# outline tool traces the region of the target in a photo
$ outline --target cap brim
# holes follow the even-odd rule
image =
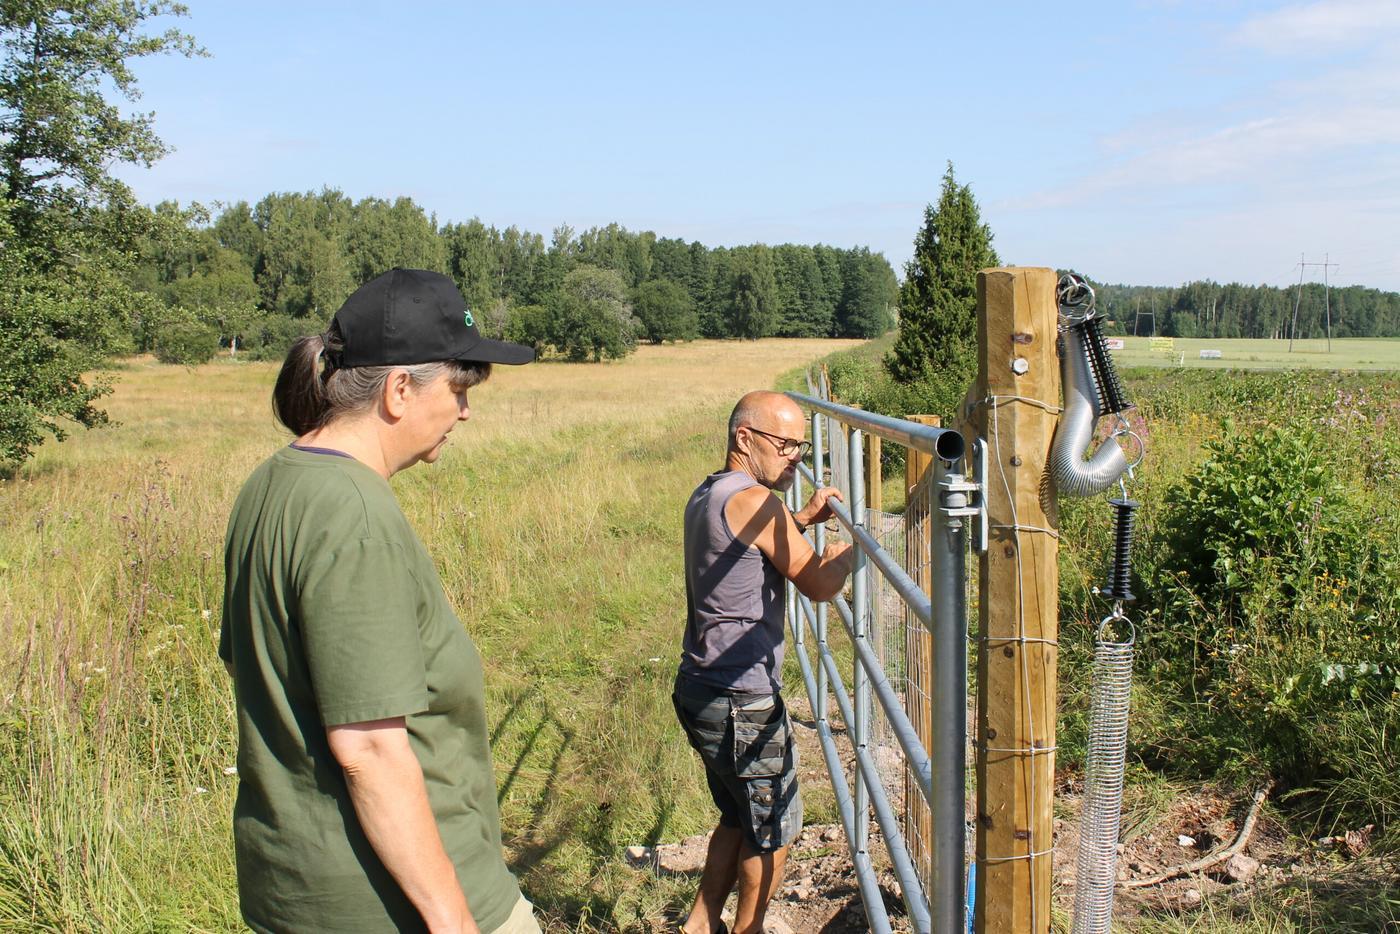
[[[525,364],[534,361],[536,356],[534,348],[514,343],[482,338],[471,349],[468,353],[459,358],[464,362],[480,362],[513,365]]]

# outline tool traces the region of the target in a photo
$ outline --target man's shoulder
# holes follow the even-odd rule
[[[731,494],[726,502],[726,511],[732,510],[741,511],[747,514],[755,514],[766,509],[778,508],[778,501],[767,488],[758,485],[737,489]]]

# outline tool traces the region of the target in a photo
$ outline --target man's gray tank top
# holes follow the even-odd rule
[[[708,476],[692,494],[684,513],[684,548],[688,611],[679,671],[683,677],[734,692],[777,692],[781,685],[781,669],[784,653],[784,579],[758,547],[741,543],[730,528],[724,514],[726,503],[736,493],[759,484],[743,471],[723,471]]]

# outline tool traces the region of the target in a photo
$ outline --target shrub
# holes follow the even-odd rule
[[[268,314],[258,320],[245,335],[242,347],[253,360],[283,360],[291,346],[299,338],[322,329],[317,323],[309,319],[300,319],[278,314]]]
[[[953,423],[960,402],[969,387],[960,383],[961,373],[900,384],[891,377],[878,352],[889,341],[877,341],[864,346],[827,357],[827,369],[834,397],[842,403],[897,417],[913,415],[939,415],[946,427]],[[904,463],[904,449],[898,445],[887,444],[882,447],[882,463],[886,470],[898,470]]]
[[[164,363],[191,366],[207,362],[213,358],[219,349],[219,333],[214,327],[176,309],[172,309],[169,318],[162,323],[153,340],[153,349],[157,359]]]
[[[1332,787],[1350,774],[1351,764],[1334,758],[1340,749],[1385,742],[1385,734],[1400,729],[1400,604],[1393,585],[1399,570],[1394,519],[1383,519],[1367,495],[1342,483],[1344,451],[1307,423],[1240,432],[1228,427],[1223,437],[1206,443],[1207,460],[1167,489],[1161,523],[1148,551],[1144,576],[1149,582],[1150,620],[1142,646],[1148,676],[1165,701],[1143,738],[1150,758],[1201,774],[1264,771],[1294,786]],[[1328,806],[1355,809],[1361,801],[1333,792]]]

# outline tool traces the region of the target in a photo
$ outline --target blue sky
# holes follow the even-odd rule
[[[563,222],[580,229],[612,222],[718,246],[759,241],[870,245],[900,267],[947,163],[973,188],[1004,263],[1073,267],[1105,281],[1171,285],[1197,278],[1277,284],[1297,282],[1299,256],[1338,263],[1332,281],[1400,290],[1400,0],[1321,0],[1305,3],[1169,0],[1090,3],[564,3],[264,2],[260,0],[187,0],[192,15],[178,22],[212,54],[206,59],[161,58],[138,63],[143,111],[155,111],[157,132],[176,150],[153,168],[119,171],[144,200],[253,201],[270,192],[339,188],[353,198],[409,196],[446,222],[471,218],[545,233]]]

